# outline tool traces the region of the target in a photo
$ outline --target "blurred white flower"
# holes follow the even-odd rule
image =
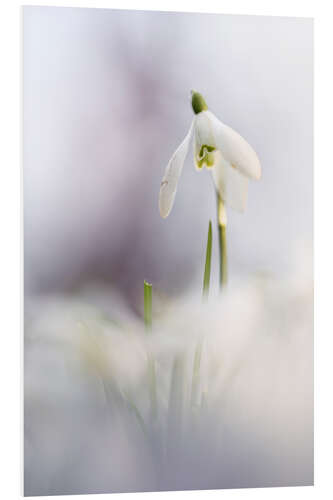
[[[194,158],[196,169],[201,170],[204,165],[211,170],[213,179],[220,198],[228,205],[235,210],[242,212],[246,208],[248,185],[248,179],[261,179],[261,167],[257,154],[249,144],[234,130],[217,119],[213,113],[209,111],[205,101],[201,94],[192,91],[192,107],[195,114],[188,133],[169,161],[161,185],[159,199],[160,214],[164,219],[168,216],[172,208],[177,188],[178,182],[193,134],[194,132]]]

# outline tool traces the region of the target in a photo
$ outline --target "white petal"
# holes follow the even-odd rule
[[[261,176],[261,166],[257,154],[244,138],[240,136],[237,132],[217,119],[214,114],[209,111],[205,111],[213,127],[216,148],[220,150],[226,160],[243,174],[247,177],[258,180]]]
[[[216,155],[216,162],[212,170],[212,174],[217,191],[224,202],[233,209],[242,213],[245,210],[247,202],[248,186],[248,178],[246,177],[236,169],[227,161],[223,157],[219,151]]]
[[[199,151],[202,145],[207,145],[215,147],[214,128],[210,118],[210,112],[204,111],[196,115],[194,119],[195,121],[195,140],[198,145]]]
[[[166,168],[164,176],[162,180],[159,196],[159,206],[160,214],[164,219],[168,216],[172,208],[177,189],[178,180],[180,176],[187,153],[191,139],[193,130],[193,121],[192,123],[189,132],[183,141],[172,156]]]
[[[197,164],[197,159],[199,155],[200,150],[200,146],[197,141],[196,133],[195,132],[194,142],[193,140],[194,158],[194,164],[196,169],[199,170],[203,170],[199,168]]]

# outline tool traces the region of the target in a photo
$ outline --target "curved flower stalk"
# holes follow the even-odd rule
[[[173,205],[177,189],[178,182],[191,141],[194,135],[194,163],[197,170],[202,170],[204,166],[211,171],[218,198],[218,222],[221,260],[220,267],[220,280],[221,284],[226,282],[226,237],[225,233],[227,221],[225,205],[229,206],[236,211],[243,212],[246,208],[249,179],[258,180],[261,176],[261,167],[257,154],[244,138],[231,128],[223,123],[209,110],[205,101],[201,94],[192,91],[192,107],[195,115],[188,133],[183,141],[172,156],[167,166],[161,184],[159,199],[159,205],[160,215],[165,219],[169,214]]]

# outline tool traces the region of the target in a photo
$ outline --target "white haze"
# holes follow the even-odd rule
[[[308,485],[313,483],[313,325],[311,264],[306,261],[289,280],[272,280],[264,276],[253,277],[246,283],[239,283],[219,297],[213,297],[204,305],[197,296],[184,297],[176,303],[154,300],[154,328],[151,334],[145,333],[143,326],[110,291],[87,287],[81,294],[44,297],[27,304],[25,357],[25,491],[27,495],[213,488],[297,485]],[[147,368],[147,352],[151,352],[156,362],[157,374],[158,418],[156,425],[150,425]],[[182,409],[181,418],[173,417],[168,405],[173,359],[182,359],[183,374],[178,386]],[[199,394],[193,411],[189,404],[194,350],[200,337],[204,341]],[[132,406],[136,407],[145,420],[146,435]],[[205,397],[201,407],[201,393]]]

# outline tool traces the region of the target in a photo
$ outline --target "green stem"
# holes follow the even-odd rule
[[[211,221],[209,221],[209,225],[208,232],[206,250],[206,255],[205,266],[203,284],[203,297],[207,297],[209,293],[210,279],[211,269],[211,265],[212,243],[212,226]]]
[[[157,398],[156,377],[156,373],[155,362],[151,354],[148,352],[148,376],[149,384],[150,402],[151,414],[153,420],[157,417]],[[145,326],[147,333],[151,333],[152,329],[152,285],[145,281],[144,282],[144,320]]]
[[[217,193],[217,218],[218,226],[219,244],[220,266],[220,273],[219,277],[220,285],[220,290],[226,285],[227,281],[227,251],[226,228],[227,223],[226,214],[226,210],[223,201]]]

